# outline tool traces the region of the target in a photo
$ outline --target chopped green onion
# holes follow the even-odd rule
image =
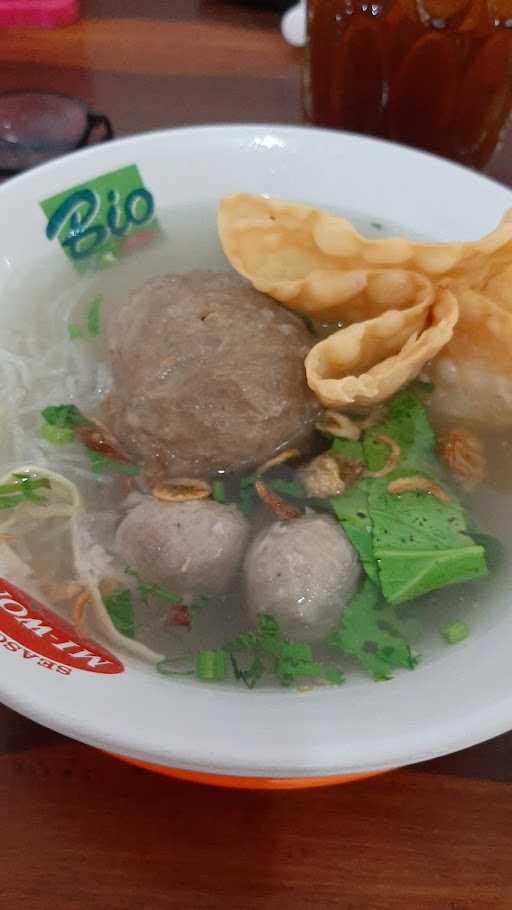
[[[374,221],[372,221],[371,224],[372,227],[377,230],[381,230],[384,228],[383,227],[382,223]]]
[[[450,644],[456,644],[466,639],[469,635],[469,628],[463,621],[456,621],[442,627],[440,631],[444,639]]]
[[[125,636],[131,638],[135,638],[135,631],[134,612],[131,597],[131,592],[127,589],[103,596],[103,602],[113,624],[118,631]]]
[[[100,307],[104,299],[99,295],[89,305],[87,313],[87,329],[90,337],[96,337],[99,335],[100,327]]]
[[[44,439],[51,444],[60,445],[68,444],[74,441],[74,433],[71,429],[50,424],[45,421],[41,427],[41,434]]]
[[[46,505],[48,501],[46,497],[36,494],[34,491],[42,488],[47,489],[51,489],[50,481],[45,477],[34,478],[27,474],[19,473],[21,474],[13,474],[14,482],[0,485],[0,509],[12,508],[24,501],[28,501],[40,505]]]
[[[90,449],[86,449],[86,453],[89,459],[92,473],[98,475],[106,472],[111,473],[119,474],[127,476],[137,476],[140,472],[139,467],[125,462],[115,460],[95,451]]]
[[[223,649],[216,650],[205,650],[199,651],[196,655],[196,677],[203,681],[220,681],[225,678],[227,665],[227,654]]]
[[[212,485],[212,494],[214,499],[223,505],[226,501],[225,486],[223,482],[219,480],[215,480]]]
[[[160,661],[156,664],[156,671],[165,676],[186,676],[194,674],[194,662],[191,656],[180,658],[167,658]]]
[[[76,323],[68,322],[68,334],[70,339],[73,340],[83,337],[82,328]]]

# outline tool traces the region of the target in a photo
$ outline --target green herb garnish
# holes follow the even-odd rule
[[[23,502],[30,502],[37,505],[46,505],[48,501],[46,497],[34,492],[39,489],[51,489],[51,485],[49,479],[45,477],[37,477],[35,478],[28,474],[22,473],[16,473],[12,475],[14,479],[12,483],[7,483],[0,485],[0,509],[6,509],[15,507]]]
[[[463,621],[456,621],[452,623],[444,625],[440,630],[443,637],[449,644],[456,644],[461,642],[467,638],[469,634],[469,628]]]
[[[41,434],[44,439],[51,444],[60,445],[68,444],[74,441],[74,434],[73,430],[66,427],[61,427],[49,424],[45,420],[41,427]]]
[[[329,635],[328,642],[329,646],[340,650],[358,660],[370,675],[377,681],[391,679],[393,669],[401,667],[412,669],[418,664],[409,645],[402,636],[399,619],[393,609],[384,603],[378,589],[369,579],[365,579],[360,589],[353,597],[349,606],[342,612],[337,628]]]
[[[89,305],[87,313],[87,330],[90,337],[96,337],[99,335],[100,327],[100,308],[103,300],[100,294]]]
[[[70,339],[73,340],[83,337],[82,328],[77,323],[69,322],[68,325],[68,334]]]
[[[127,476],[137,476],[140,472],[139,467],[122,461],[117,461],[106,456],[91,449],[86,448],[86,453],[90,463],[90,467],[93,474],[98,475],[105,473],[110,473],[119,474]]]
[[[383,227],[382,223],[374,221],[373,220],[370,224],[372,225],[370,226],[377,230],[381,230],[384,228]]]
[[[226,501],[225,485],[223,481],[215,480],[212,485],[212,495],[215,500],[223,505]]]
[[[103,596],[103,602],[113,624],[120,633],[129,638],[135,638],[135,627],[133,606],[130,591],[127,589]]]
[[[243,681],[251,689],[265,673],[272,675],[284,686],[290,686],[302,679],[321,679],[337,685],[345,681],[340,669],[315,661],[310,645],[300,642],[292,642],[285,638],[277,621],[270,614],[259,614],[257,631],[245,633],[225,645],[224,649],[230,656],[236,679]],[[246,666],[241,665],[242,661]]]
[[[81,412],[74,404],[64,404],[63,405],[51,406],[46,407],[41,413],[44,420],[47,424],[61,428],[73,429],[76,427],[92,427],[93,425]]]

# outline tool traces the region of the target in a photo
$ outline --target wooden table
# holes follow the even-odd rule
[[[397,910],[512,910],[512,734],[469,750],[362,783],[305,792],[235,792],[175,782],[134,769],[40,727],[0,707],[0,864],[1,871],[0,908],[15,910],[198,910],[205,908],[284,910]],[[0,88],[44,88],[79,94],[94,108],[110,114],[118,135],[188,123],[253,120],[296,122],[300,119],[299,92],[301,53],[283,45],[274,14],[215,0],[83,0],[83,22],[63,31],[4,31],[0,38]],[[506,147],[493,164],[492,174],[512,182],[512,169]]]

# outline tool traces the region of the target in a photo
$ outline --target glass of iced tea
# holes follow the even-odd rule
[[[308,34],[305,65],[304,100],[306,118],[313,124],[382,137],[439,154],[475,168],[484,169],[501,139],[512,107],[512,0],[384,0],[377,2],[362,0],[308,0]]]

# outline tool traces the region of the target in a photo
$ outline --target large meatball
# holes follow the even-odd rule
[[[117,530],[114,547],[115,554],[148,581],[168,587],[188,601],[198,595],[219,593],[226,587],[239,565],[246,545],[249,529],[246,520],[235,506],[223,505],[211,500],[170,503],[144,496],[142,501],[128,512]]]
[[[274,617],[290,637],[312,642],[322,640],[336,623],[340,613],[355,591],[361,574],[360,564],[356,553],[339,524],[328,516],[313,514],[286,522],[277,522],[258,535],[247,552],[244,565],[246,586],[250,610],[255,620],[259,613],[268,613]]]
[[[209,471],[237,469],[263,461],[284,444],[298,442],[307,432],[319,408],[305,381],[304,358],[311,345],[311,337],[301,320],[233,275],[222,273],[193,272],[153,279],[128,298],[112,316],[108,333],[114,381],[108,407],[110,427],[137,463],[146,466],[145,476],[203,476]]]

